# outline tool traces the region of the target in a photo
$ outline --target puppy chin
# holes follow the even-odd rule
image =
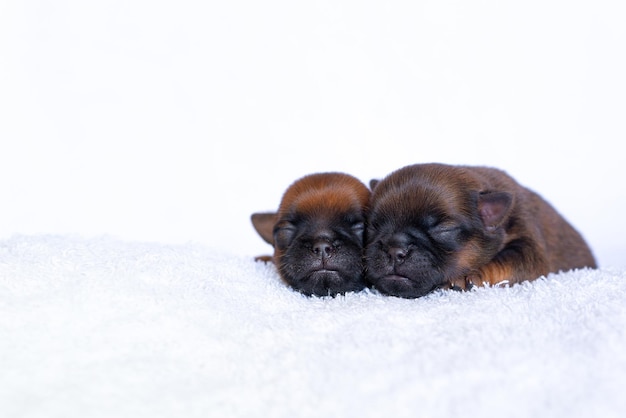
[[[430,281],[416,281],[404,276],[393,274],[379,278],[378,280],[373,280],[375,288],[385,294],[409,299],[421,297],[431,292],[441,286]]]
[[[310,272],[300,279],[293,280],[291,285],[295,289],[308,296],[334,296],[348,292],[359,291],[365,288],[365,282],[359,277],[352,277],[335,270],[321,269]]]

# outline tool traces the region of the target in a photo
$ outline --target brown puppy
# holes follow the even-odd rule
[[[367,279],[381,292],[407,298],[419,297],[439,288],[467,289],[474,285],[512,283],[535,279],[550,272],[597,266],[592,253],[579,233],[545,201],[539,195],[520,185],[503,171],[481,167],[453,166],[438,164],[418,164],[399,169],[379,182],[371,181],[373,189],[368,220],[366,249]]]
[[[362,256],[364,241],[364,226],[370,191],[365,185],[352,176],[341,173],[320,173],[306,176],[296,181],[288,188],[283,196],[277,213],[254,213],[251,218],[254,227],[263,239],[274,246],[274,257],[257,257],[257,260],[274,261],[283,280],[293,288],[307,295],[325,296],[360,290],[366,286],[363,274],[364,266]]]

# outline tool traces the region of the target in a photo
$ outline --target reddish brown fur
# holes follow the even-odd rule
[[[279,205],[277,223],[289,213],[295,212],[312,217],[325,217],[347,212],[354,210],[363,211],[367,206],[370,194],[369,189],[354,177],[340,173],[325,173],[306,176],[295,182],[286,190]],[[275,249],[274,261],[279,260],[282,253],[279,249]]]
[[[469,239],[457,252],[445,268],[448,286],[463,289],[476,285],[505,283],[512,284],[527,280],[532,280],[550,273],[585,267],[597,267],[594,257],[581,235],[550,205],[534,192],[520,185],[504,172],[493,168],[460,166],[451,166],[440,164],[423,164],[401,168],[377,184],[372,196],[371,210],[384,219],[392,219],[400,225],[407,223],[398,217],[412,219],[417,214],[426,214],[435,210],[446,213],[456,219],[475,219],[480,212],[480,202],[478,207],[469,196],[483,196],[492,193],[509,196],[510,204],[502,215],[494,217],[499,223],[495,225],[484,225],[484,231]],[[483,244],[487,238],[498,247]],[[491,208],[486,210],[481,217],[489,216]]]
[[[589,248],[579,233],[550,205],[536,193],[520,185],[504,172],[490,168],[475,167],[466,169],[475,176],[482,190],[504,190],[513,194],[514,202],[508,219],[509,223],[505,229],[505,238],[502,249],[512,247],[517,242],[525,247],[506,256],[502,250],[495,258],[485,265],[479,267],[469,275],[471,281],[475,284],[487,283],[493,285],[504,282],[515,283],[525,280],[531,280],[550,273],[585,267],[596,268],[596,262]]]
[[[262,238],[275,247],[273,256],[260,256],[257,260],[274,262],[282,278],[294,288],[306,294],[324,295],[341,293],[362,289],[366,284],[363,277],[364,267],[362,257],[364,226],[370,193],[369,189],[357,179],[349,175],[341,173],[316,173],[304,177],[294,182],[285,192],[276,213],[256,213],[251,216],[253,225]]]
[[[356,178],[338,173],[328,173],[324,175],[306,176],[289,187],[283,196],[277,213],[282,216],[291,211],[297,211],[313,215],[319,213],[339,213],[348,211],[356,207],[363,208],[367,207],[370,191]]]

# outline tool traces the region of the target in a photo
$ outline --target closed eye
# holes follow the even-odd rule
[[[444,239],[449,238],[456,234],[461,230],[460,226],[456,224],[446,223],[442,223],[430,229],[429,232],[431,236],[440,237]]]
[[[460,226],[456,225],[440,225],[432,229],[432,231],[435,232],[445,232],[454,231],[460,229]]]
[[[275,226],[274,233],[274,243],[277,248],[282,249],[286,248],[295,236],[297,230],[296,226],[289,222],[282,222]]]
[[[363,222],[355,222],[351,227],[352,231],[362,233],[365,228],[365,226]]]
[[[354,235],[360,240],[362,240],[364,234],[365,226],[363,222],[356,222],[351,226],[351,230]]]

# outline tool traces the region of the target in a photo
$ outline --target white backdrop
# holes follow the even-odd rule
[[[623,213],[626,202],[623,142],[626,137],[626,3],[618,0],[533,0],[522,2],[438,0],[372,2],[340,0],[310,2],[237,0],[228,2],[127,0],[94,2],[72,1],[1,0],[0,7],[0,187],[1,199],[0,238],[21,234],[110,235],[130,240],[203,243],[232,253],[255,254],[270,251],[250,227],[249,216],[253,211],[275,209],[284,189],[296,178],[309,172],[332,170],[349,172],[366,181],[407,164],[430,161],[498,166],[546,197],[585,235],[603,266],[626,266]]]

